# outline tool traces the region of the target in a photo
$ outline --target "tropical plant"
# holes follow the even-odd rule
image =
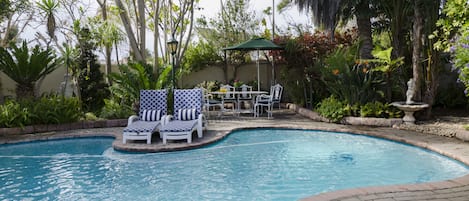
[[[78,82],[79,68],[78,64],[79,52],[77,48],[74,48],[69,45],[65,43],[63,43],[62,54],[61,58],[66,68],[66,77],[65,82],[62,89],[61,94],[65,96],[68,84],[67,82],[69,81],[68,77],[72,77],[73,86],[72,84],[73,88],[72,90],[75,94],[74,95],[81,99],[78,85],[77,84]]]
[[[279,63],[286,65],[282,68],[281,77],[282,83],[285,84],[285,92],[288,93],[288,97],[292,98],[297,104],[304,104],[306,103],[311,107],[323,99],[330,95],[321,79],[321,73],[320,69],[324,67],[324,58],[329,54],[339,47],[346,47],[350,46],[356,42],[356,34],[355,30],[348,30],[341,33],[336,33],[333,41],[331,41],[325,32],[306,33],[296,38],[284,37],[279,37],[275,39],[276,44],[283,44],[286,50],[279,53]]]
[[[165,87],[169,85],[170,81],[170,76],[171,69],[169,66],[165,67],[158,77],[154,76],[151,66],[147,65],[143,65],[139,63],[130,63],[127,65],[123,65],[119,66],[119,73],[111,73],[110,77],[113,83],[113,84],[110,88],[113,100],[123,105],[134,105],[138,101],[139,97],[140,90],[145,89],[160,89]]]
[[[392,59],[392,53],[393,49],[392,47],[385,50],[381,50],[377,48],[372,51],[372,54],[375,59],[365,60],[365,62],[369,62],[369,63],[373,64],[372,70],[374,71],[378,71],[383,73],[385,77],[386,88],[385,91],[385,98],[386,96],[388,102],[391,102],[392,98],[392,87],[395,86],[392,82],[392,75],[399,67],[403,65],[403,57],[400,57],[396,59]]]
[[[355,48],[341,48],[332,53],[326,58],[324,63],[327,64],[321,70],[322,80],[331,94],[351,105],[358,104],[364,104],[373,101],[378,100],[383,97],[381,86],[384,82],[371,70],[371,66],[367,62],[361,63],[355,63],[353,58],[356,58]]]
[[[18,99],[21,99],[29,97],[34,97],[36,93],[36,84],[40,85],[37,81],[43,79],[44,77],[58,68],[61,60],[57,58],[52,49],[41,49],[38,44],[30,51],[25,40],[20,47],[12,44],[11,48],[6,48],[0,47],[0,70],[17,83],[16,88],[16,95]]]
[[[59,8],[59,3],[55,0],[42,0],[38,2],[37,3],[38,7],[45,13],[47,20],[47,30],[48,34],[51,39],[55,39],[56,22],[55,18],[55,14],[57,11],[58,6]]]
[[[100,114],[100,117],[107,119],[121,119],[126,118],[133,114],[132,108],[128,105],[124,105],[111,99],[104,99],[105,105],[102,110]]]
[[[22,127],[30,124],[30,113],[27,108],[23,108],[19,103],[13,100],[7,100],[4,104],[0,105],[0,127]]]

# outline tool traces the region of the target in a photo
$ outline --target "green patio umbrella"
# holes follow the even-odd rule
[[[232,51],[232,50],[247,51],[257,50],[257,55],[258,55],[256,60],[257,68],[258,84],[258,88],[256,89],[260,90],[260,83],[259,62],[259,51],[262,50],[280,50],[284,49],[284,48],[275,44],[271,41],[263,38],[254,38],[234,46],[229,47],[222,49],[225,51],[229,50]],[[274,68],[272,68],[272,74],[274,74]]]

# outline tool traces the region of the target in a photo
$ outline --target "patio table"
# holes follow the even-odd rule
[[[225,95],[226,93],[230,93],[234,94],[237,98],[237,104],[240,104],[240,100],[239,99],[241,94],[250,94],[252,98],[251,99],[250,108],[242,110],[243,109],[235,109],[235,111],[237,114],[244,113],[252,113],[254,112],[254,108],[253,107],[256,96],[263,94],[268,94],[268,92],[266,91],[235,91],[233,92],[215,91],[213,92],[209,92],[210,94],[217,95]],[[234,107],[237,108],[239,107]],[[243,101],[245,101],[244,99]]]

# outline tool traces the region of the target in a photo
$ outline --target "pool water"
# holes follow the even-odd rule
[[[117,152],[110,147],[114,138],[86,138],[28,143],[0,146],[0,194],[0,200],[187,200],[295,200],[323,192],[355,187],[436,181],[459,177],[469,173],[468,167],[452,159],[415,147],[376,138],[349,134],[314,131],[273,129],[237,130],[223,140],[213,145],[194,150],[164,153],[142,154],[133,154]]]

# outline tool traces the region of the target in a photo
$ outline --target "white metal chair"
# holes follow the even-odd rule
[[[204,110],[207,117],[208,118],[210,118],[210,110],[211,108],[216,109],[217,107],[219,108],[218,112],[218,116],[221,116],[223,112],[224,108],[222,101],[214,98],[213,95],[208,92],[209,91],[203,88],[204,95],[204,99],[203,104],[204,102],[203,108],[203,112]]]
[[[235,110],[235,106],[237,102],[236,94],[236,88],[232,86],[228,85],[223,85],[220,87],[220,91],[223,91],[224,93],[222,96],[222,103],[225,109],[227,105],[225,104],[229,103],[233,103],[232,104],[231,108],[233,112]]]
[[[272,116],[272,108],[273,104],[272,99],[272,94],[265,95],[263,94],[258,96],[257,95],[254,105],[254,117],[259,117],[263,112],[263,107],[267,107],[266,111],[268,114],[268,118],[271,118]]]
[[[192,134],[195,130],[197,132],[198,138],[202,138],[203,134],[203,122],[204,116],[202,113],[203,98],[203,94],[202,89],[198,88],[193,89],[174,89],[174,115],[165,119],[162,124],[160,130],[163,140],[163,144],[167,144],[167,140],[177,140],[186,139],[188,144],[192,142]]]
[[[151,144],[151,139],[153,133],[158,131],[161,123],[165,118],[167,107],[167,90],[140,90],[140,104],[139,115],[133,115],[128,118],[128,122],[127,127],[123,129],[123,143],[125,144],[127,140],[146,140],[147,144]]]
[[[279,84],[278,84],[271,86],[270,93],[270,94],[274,95],[272,97],[272,103],[274,104],[278,104],[278,108],[280,109],[280,104],[282,96],[283,91],[283,87]]]
[[[237,98],[237,110],[239,111],[241,110],[241,106],[245,101],[249,101],[252,105],[252,86],[249,86],[245,84],[244,84],[240,86],[241,90]]]
[[[272,118],[272,112],[274,104],[278,104],[280,110],[280,103],[283,90],[283,87],[279,84],[270,87],[270,94],[266,95],[260,95],[256,97],[256,100],[254,104],[254,117],[259,117],[263,112],[263,108],[266,107],[266,111],[268,114],[268,118]]]

